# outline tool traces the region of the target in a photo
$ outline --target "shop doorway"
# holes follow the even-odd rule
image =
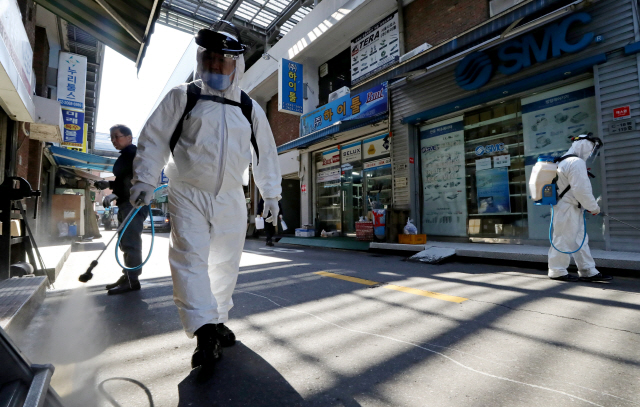
[[[361,164],[354,166],[350,164],[343,164],[341,171],[341,180],[342,204],[343,208],[342,227],[343,234],[347,236],[355,236],[355,222],[364,214],[363,207],[364,200],[363,181],[363,169]]]
[[[288,227],[286,231],[279,230],[281,234],[285,235],[290,234],[295,234],[295,228],[300,228],[300,211],[301,207],[300,202],[300,179],[282,179],[282,198],[280,202],[281,204],[283,214],[283,218]]]

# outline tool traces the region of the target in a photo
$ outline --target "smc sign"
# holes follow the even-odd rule
[[[567,40],[569,28],[575,23],[586,24],[590,23],[592,19],[590,15],[584,12],[571,15],[559,23],[548,25],[539,36],[529,34],[507,42],[498,49],[495,57],[498,71],[505,75],[512,75],[536,63],[544,62],[551,58],[558,57],[563,53],[574,53],[582,50],[594,41],[602,41],[602,37],[595,37],[593,32],[586,33],[579,39],[571,43]],[[466,90],[475,90],[485,85],[491,78],[494,72],[494,62],[485,52],[474,52],[463,59],[456,68],[455,74],[458,85]]]
[[[491,145],[484,146],[480,146],[476,147],[475,152],[476,156],[481,156],[485,154],[486,153],[487,154],[506,151],[506,147],[504,143],[500,143]]]

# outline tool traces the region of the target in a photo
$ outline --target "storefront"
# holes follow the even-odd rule
[[[533,24],[520,30],[520,34],[490,42],[483,48],[477,48],[426,72],[420,79],[391,86],[391,118],[394,142],[401,146],[398,136],[406,137],[406,152],[394,144],[394,168],[404,152],[409,159],[410,182],[405,193],[396,188],[393,204],[409,206],[422,233],[428,234],[431,240],[447,240],[548,245],[549,207],[535,206],[529,198],[527,183],[531,169],[540,154],[556,156],[564,154],[570,147],[569,137],[591,132],[605,141],[604,154],[591,171],[597,177],[592,182],[594,195],[601,198],[601,208],[633,223],[631,189],[637,190],[637,178],[633,181],[627,177],[640,174],[640,168],[625,148],[640,149],[635,123],[639,112],[638,60],[633,43],[638,41],[636,4],[631,1],[615,2],[604,0],[571,13],[569,9],[542,25]],[[602,217],[590,217],[588,221],[589,236],[594,248],[638,251],[640,236],[631,229],[611,224]],[[627,127],[615,120],[613,110],[628,107],[627,114],[621,117],[630,123]]]
[[[371,210],[390,208],[392,196],[392,183],[390,154],[390,134],[388,124],[388,86],[384,83],[365,91],[341,97],[301,117],[301,137],[278,148],[280,153],[295,148],[300,149],[301,163],[306,161],[302,156],[310,156],[310,163],[301,170],[301,185],[302,203],[308,193],[310,200],[310,217],[317,235],[323,230],[331,236],[355,236],[356,223],[362,216],[371,218]]]

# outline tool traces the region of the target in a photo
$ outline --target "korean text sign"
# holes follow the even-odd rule
[[[64,128],[63,141],[62,145],[82,148],[84,137],[84,114],[85,113],[62,108]]]
[[[301,117],[302,136],[321,130],[341,121],[368,118],[378,115],[387,111],[388,107],[388,98],[387,83],[385,82],[370,89],[357,94],[346,95],[327,104]]]
[[[57,91],[58,100],[63,108],[75,109],[83,111],[85,110],[86,74],[87,72],[87,57],[65,52],[61,52],[59,59]]]
[[[303,111],[303,65],[283,58],[279,63],[279,96],[278,111],[298,115],[302,115]]]

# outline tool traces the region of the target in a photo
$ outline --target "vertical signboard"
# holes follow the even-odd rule
[[[466,236],[467,205],[465,169],[464,131],[463,115],[425,126],[420,129],[421,166],[423,190],[423,208],[422,225],[423,231],[429,234],[445,236]]]
[[[399,60],[400,53],[399,42],[398,15],[396,11],[351,41],[351,80],[352,86],[395,63]]]
[[[84,134],[84,112],[62,109],[63,116],[64,130],[62,146],[67,147],[72,147],[76,150],[81,150],[83,146]]]
[[[303,111],[303,65],[283,58],[279,63],[279,75],[278,111],[298,115],[302,115]]]
[[[63,108],[85,111],[86,74],[87,72],[87,57],[65,52],[60,52],[58,72],[57,92],[58,100]]]

